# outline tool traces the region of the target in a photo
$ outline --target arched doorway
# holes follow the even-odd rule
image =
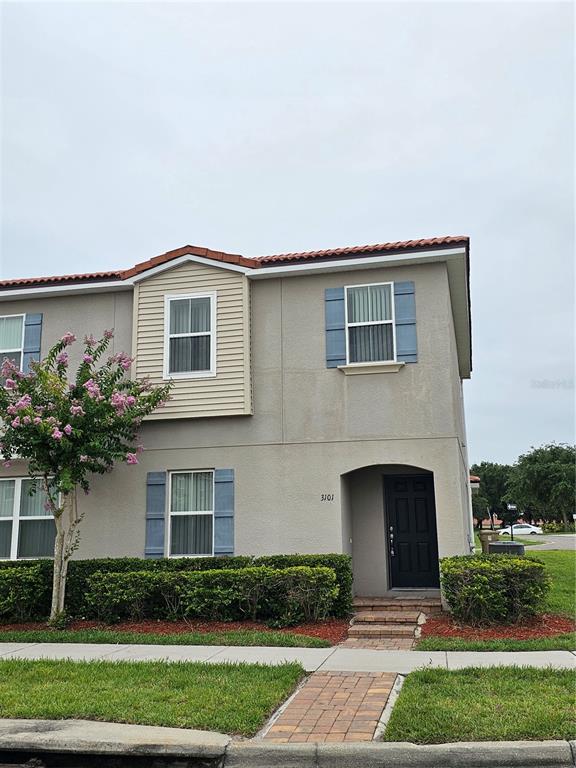
[[[342,476],[347,491],[350,538],[356,594],[376,596],[392,589],[429,589],[439,587],[438,544],[433,472],[420,468],[404,465],[377,465],[357,469]]]

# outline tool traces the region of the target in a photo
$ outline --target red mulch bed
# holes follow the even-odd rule
[[[552,636],[571,632],[576,630],[576,625],[574,621],[563,616],[548,614],[543,614],[526,621],[521,624],[480,628],[457,624],[450,616],[444,614],[437,616],[430,617],[422,627],[422,637],[446,637],[461,638],[469,640],[489,640],[506,639],[525,640]]]
[[[87,630],[91,629],[160,634],[163,635],[196,632],[202,633],[217,632],[225,632],[237,630],[255,630],[263,632],[278,632],[316,637],[323,639],[335,645],[347,638],[348,620],[338,619],[329,619],[315,623],[305,623],[280,629],[273,629],[260,622],[252,621],[233,621],[229,622],[194,620],[188,622],[180,621],[175,622],[150,620],[138,622],[124,622],[117,624],[109,625],[96,621],[74,621],[66,628],[70,630]],[[31,622],[15,624],[0,624],[0,631],[47,630],[46,624],[39,622]]]

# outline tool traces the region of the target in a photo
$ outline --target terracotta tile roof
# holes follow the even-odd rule
[[[386,251],[387,252],[449,247],[455,245],[469,245],[469,238],[465,236],[448,236],[446,237],[401,241],[371,245],[357,246],[298,253],[289,253],[258,257],[258,261],[262,264],[268,264],[278,262],[306,261],[316,259],[325,259]]]
[[[463,245],[467,247],[469,243],[468,237],[462,236],[445,237],[414,240],[295,253],[280,254],[253,258],[189,245],[173,250],[139,263],[128,269],[124,270],[27,278],[19,278],[0,281],[0,289],[14,289],[32,287],[44,287],[82,283],[114,281],[122,281],[185,255],[191,254],[212,260],[254,269],[285,262],[303,262],[315,260],[328,260],[387,252],[397,252],[438,248],[445,248],[455,245]]]
[[[109,271],[107,272],[100,272],[54,276],[50,276],[12,279],[0,281],[0,288],[21,288],[40,286],[48,286],[62,284],[70,284],[80,282],[94,282],[118,280],[122,279],[122,271]]]

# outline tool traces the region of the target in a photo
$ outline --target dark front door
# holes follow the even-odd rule
[[[432,475],[408,475],[384,477],[386,521],[390,583],[391,587],[439,587],[438,552],[433,479]]]

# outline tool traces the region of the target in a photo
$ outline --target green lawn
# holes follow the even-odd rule
[[[527,557],[540,560],[544,563],[552,579],[552,584],[545,609],[547,613],[563,614],[573,618],[576,614],[576,552],[567,550],[547,550],[527,555]],[[553,637],[528,640],[469,640],[431,636],[419,640],[416,647],[419,650],[515,651],[548,650],[576,650],[576,633],[569,633]]]
[[[548,543],[547,541],[538,535],[534,535],[529,538],[514,537],[514,541],[521,543],[528,547]],[[475,548],[478,553],[482,552],[481,543],[477,532],[476,530],[474,535],[475,543]],[[510,536],[504,535],[498,538],[499,541],[508,542],[510,541]]]
[[[528,555],[530,558],[540,560],[545,564],[546,568],[552,579],[552,587],[547,602],[547,611],[554,613],[560,613],[573,617],[576,613],[576,552],[568,550],[546,550],[532,553]]]
[[[233,630],[226,632],[210,632],[204,633],[196,632],[173,634],[160,634],[131,632],[108,630],[55,630],[47,629],[16,631],[2,631],[0,626],[0,642],[101,643],[140,644],[183,645],[267,646],[292,647],[329,647],[330,643],[324,639],[289,633],[269,631],[265,632],[254,630]]]
[[[72,718],[186,728],[196,728],[250,736],[258,731],[271,713],[292,691],[304,674],[300,665],[264,666],[259,665],[150,662],[117,662],[33,661],[12,659],[0,661],[0,718],[67,719]]]
[[[576,737],[574,698],[576,675],[571,671],[517,667],[470,668],[456,671],[430,669],[414,672],[408,675],[393,710],[384,735],[384,741],[406,741],[422,744],[442,743],[460,741],[572,739]]]

